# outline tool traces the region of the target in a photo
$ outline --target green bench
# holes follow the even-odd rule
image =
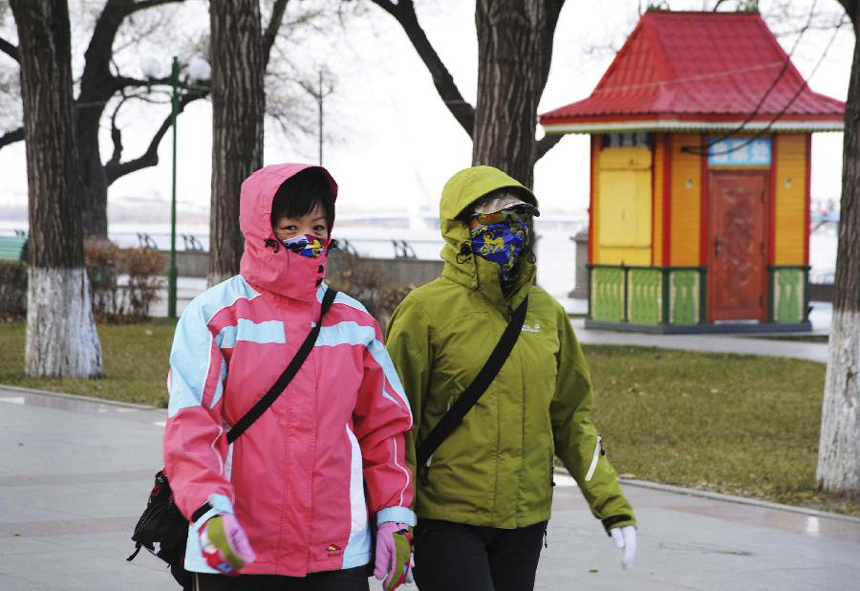
[[[0,236],[0,260],[7,260],[16,261],[23,260],[24,252],[24,247],[27,241],[27,236],[16,235],[14,236]]]

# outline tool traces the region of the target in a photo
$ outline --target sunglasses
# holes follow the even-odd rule
[[[532,214],[528,207],[521,206],[510,208],[492,213],[478,214],[474,214],[469,218],[477,221],[480,225],[491,225],[505,222],[507,220],[521,223],[525,223]]]

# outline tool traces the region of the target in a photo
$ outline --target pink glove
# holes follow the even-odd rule
[[[383,590],[392,591],[405,582],[411,582],[412,549],[411,544],[411,528],[406,524],[395,522],[384,522],[377,528],[374,575],[378,580],[383,580]]]
[[[246,534],[234,515],[230,514],[221,514],[207,520],[199,530],[200,541],[202,553],[208,565],[222,574],[233,576],[237,576],[240,569],[256,560],[256,555],[250,544]]]

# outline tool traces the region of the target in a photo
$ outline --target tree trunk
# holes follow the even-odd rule
[[[104,168],[100,154],[99,138],[100,122],[104,106],[84,107],[79,108],[77,119],[77,146],[82,182],[81,204],[82,210],[82,219],[84,236],[106,240],[108,231],[107,214],[107,193],[108,187]]]
[[[18,30],[27,164],[30,238],[29,247],[27,336],[25,357],[26,373],[31,376],[51,376],[98,377],[101,372],[101,348],[92,315],[90,288],[84,265],[81,206],[81,182],[77,159],[72,88],[69,14],[66,2],[50,0],[12,0],[11,5]]]
[[[823,406],[817,475],[819,488],[832,493],[860,496],[860,35],[857,35],[854,52],[845,116],[842,187],[833,309]],[[855,34],[859,33],[856,4],[853,11],[848,11],[854,23]]]
[[[548,76],[554,31],[563,0],[478,0],[476,4],[476,21],[479,55],[478,95],[473,140],[473,165],[485,164],[499,168],[530,188],[533,184],[534,165],[536,158],[536,110]]]
[[[212,68],[211,88],[213,105],[213,132],[210,231],[209,285],[214,285],[238,273],[243,247],[243,239],[239,229],[239,204],[241,184],[246,177],[262,166],[263,146],[263,120],[265,107],[262,29],[258,0],[237,0],[233,2],[210,2]]]

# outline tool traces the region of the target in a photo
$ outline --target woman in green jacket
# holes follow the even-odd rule
[[[486,165],[460,171],[445,184],[440,205],[440,222],[445,244],[441,253],[445,263],[441,277],[411,292],[398,307],[388,325],[387,346],[411,404],[415,424],[407,443],[407,460],[416,475],[415,579],[421,591],[467,589],[471,591],[532,590],[539,554],[551,508],[553,459],[556,454],[576,480],[591,509],[624,554],[624,567],[632,562],[636,539],[635,516],[619,485],[617,475],[604,454],[599,433],[589,418],[593,399],[587,366],[565,311],[555,299],[534,284],[535,266],[528,253],[532,242],[528,227],[529,216],[538,215],[536,199],[531,191],[501,171]],[[528,297],[525,321],[511,353],[483,395],[423,466],[416,466],[416,448],[477,375],[509,323],[512,313]]]

